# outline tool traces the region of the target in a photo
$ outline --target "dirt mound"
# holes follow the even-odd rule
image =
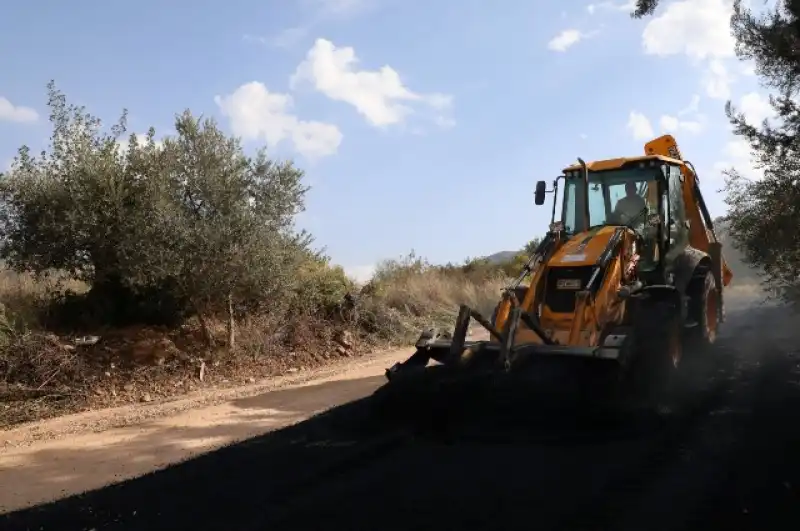
[[[323,365],[333,359],[353,356],[366,350],[352,332],[307,320],[295,323],[285,336],[276,341],[260,340],[258,347],[248,345],[234,352],[228,352],[222,342],[211,348],[206,347],[200,327],[186,326],[173,330],[163,327],[134,326],[109,331],[101,335],[77,337],[59,336],[49,333],[33,333],[14,337],[0,359],[0,374],[5,375],[5,383],[0,384],[0,428],[26,422],[89,409],[98,409],[139,402],[151,402],[169,399],[203,388],[223,388],[252,383],[263,378]],[[260,331],[254,330],[245,338],[253,341]]]

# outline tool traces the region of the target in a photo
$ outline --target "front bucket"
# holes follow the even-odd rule
[[[475,342],[465,344],[469,356],[453,358],[446,343],[430,350],[419,349],[407,362],[387,371],[388,382],[373,395],[376,417],[381,422],[405,424],[421,430],[444,430],[458,424],[477,422],[501,423],[528,426],[539,425],[555,419],[569,419],[600,414],[614,408],[616,401],[620,367],[614,361],[586,355],[584,351],[564,349],[553,350],[538,345],[522,346],[512,350],[513,364],[506,364],[497,343]],[[426,357],[432,358],[436,362],[428,366]]]
[[[533,316],[522,312],[519,306],[513,306],[502,332],[476,311],[462,304],[453,334],[438,334],[434,329],[423,332],[416,344],[417,350],[409,359],[388,369],[386,375],[389,381],[373,395],[374,417],[378,422],[407,423],[419,429],[441,430],[465,420],[476,419],[511,422],[517,425],[529,426],[553,419],[572,419],[614,412],[620,403],[625,355],[626,334],[608,335],[599,347],[574,347],[556,344],[542,330]],[[477,320],[497,341],[465,341],[470,319]],[[515,344],[516,330],[522,322],[541,337],[541,343]]]

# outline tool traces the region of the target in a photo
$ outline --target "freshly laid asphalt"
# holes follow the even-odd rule
[[[224,530],[355,530],[422,529],[630,530],[753,529],[765,530],[800,529],[800,332],[800,319],[777,307],[755,307],[730,313],[715,348],[684,366],[685,391],[677,408],[657,415],[618,420],[574,417],[562,412],[557,421],[455,425],[446,430],[425,431],[379,427],[368,421],[369,399],[362,398],[383,383],[380,377],[292,390],[314,400],[337,402],[344,396],[355,400],[294,426],[227,447],[149,475],[67,499],[0,516],[0,530]],[[268,394],[235,402],[244,410],[276,401],[277,395]],[[535,408],[530,404],[506,404],[506,417],[513,417],[514,408]]]

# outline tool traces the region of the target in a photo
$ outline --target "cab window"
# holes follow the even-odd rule
[[[654,181],[656,168],[650,167],[631,167],[622,169],[589,173],[588,197],[585,199],[588,207],[590,227],[627,222],[628,218],[638,217],[635,221],[642,222],[646,219],[645,215],[637,212],[630,212],[630,208],[621,209],[627,213],[625,219],[620,219],[618,204],[636,205],[638,203],[627,196],[626,188],[635,185],[635,194],[641,198],[640,202],[648,205],[652,211],[651,199],[648,195],[649,185]],[[566,232],[573,233],[582,229],[584,212],[582,206],[584,202],[583,193],[584,189],[582,179],[577,176],[570,176],[565,179],[562,216]]]
[[[669,223],[669,228],[670,248],[676,247],[681,248],[688,244],[689,238],[689,234],[688,229],[685,225],[686,218],[682,184],[682,175],[679,166],[669,165],[668,170],[669,214],[670,218]]]

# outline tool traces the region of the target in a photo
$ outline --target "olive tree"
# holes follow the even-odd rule
[[[310,260],[320,260],[310,249],[311,236],[294,230],[293,218],[304,206],[303,172],[289,162],[274,162],[261,149],[252,158],[245,155],[238,140],[224,135],[212,120],[200,121],[187,111],[175,118],[175,134],[157,143],[152,128],[144,139],[131,134],[126,144],[126,111],[108,131],[85,108],[69,104],[52,82],[48,86],[50,115],[53,131],[49,148],[36,157],[23,145],[9,173],[0,179],[0,230],[3,240],[0,256],[15,269],[43,273],[57,268],[91,284],[90,293],[121,306],[130,305],[135,295],[148,301],[169,295],[179,310],[185,305],[199,316],[209,343],[212,339],[205,319],[212,312],[225,309],[229,316],[229,341],[233,345],[233,312],[236,301],[278,306],[296,289],[297,271]]]
[[[86,112],[85,108],[67,103],[65,96],[50,82],[47,88],[52,132],[49,148],[37,156],[26,145],[20,148],[10,171],[0,179],[0,234],[2,238],[0,255],[11,268],[42,274],[55,270],[67,271],[74,278],[88,282],[92,288],[80,311],[66,311],[63,315],[100,315],[113,324],[135,313],[136,299],[130,291],[124,289],[121,275],[119,250],[130,233],[129,219],[142,205],[140,169],[126,161],[137,153],[125,152],[124,136],[127,131],[126,111],[109,130],[104,130],[99,119]],[[153,149],[152,132],[144,149]],[[130,143],[139,144],[132,137]]]
[[[124,250],[124,270],[134,285],[151,285],[168,280],[187,298],[203,324],[207,339],[212,341],[204,316],[223,307],[228,313],[229,346],[234,344],[233,325],[235,301],[270,301],[276,304],[288,296],[294,287],[295,271],[306,260],[313,259],[308,247],[311,239],[304,233],[295,233],[293,225],[294,216],[302,210],[306,188],[302,184],[303,172],[288,162],[275,163],[261,149],[252,159],[244,154],[238,140],[222,133],[213,120],[199,120],[186,111],[175,122],[176,136],[164,140],[162,147],[149,154],[152,158],[147,166],[158,169],[144,186],[145,207],[137,210],[134,226],[139,234],[134,238],[127,238]]]
[[[742,60],[752,60],[760,83],[776,92],[770,99],[774,117],[759,124],[750,123],[728,100],[725,111],[735,134],[747,141],[757,164],[764,173],[761,179],[750,178],[739,167],[726,170],[726,202],[729,208],[726,218],[734,244],[742,252],[746,262],[763,270],[765,283],[775,293],[795,300],[800,292],[800,238],[796,229],[800,215],[800,107],[798,100],[800,81],[800,0],[780,0],[770,5],[763,4],[763,13],[756,14],[739,0],[734,0],[730,22],[732,34],[736,43],[736,55]],[[633,16],[637,18],[652,15],[658,6],[658,0],[638,0]]]
[[[52,82],[48,85],[50,117],[53,128],[50,150],[36,157],[26,145],[20,148],[11,169],[0,182],[0,197],[3,203],[0,218],[3,239],[2,258],[15,268],[41,273],[53,268],[67,270],[80,279],[100,283],[117,270],[116,250],[122,237],[121,231],[127,214],[137,206],[136,183],[125,170],[118,142],[126,130],[126,112],[108,133],[102,133],[100,120],[86,113],[84,108],[68,104]]]

